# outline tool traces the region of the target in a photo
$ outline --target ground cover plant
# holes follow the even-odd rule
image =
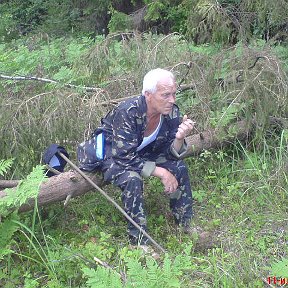
[[[0,260],[0,287],[267,287],[284,283],[288,277],[287,257],[287,144],[288,136],[286,123],[287,113],[287,52],[282,46],[272,47],[262,41],[258,41],[247,46],[240,43],[228,48],[209,45],[195,46],[187,42],[183,36],[178,34],[161,35],[125,33],[99,37],[95,41],[85,37],[74,39],[44,39],[39,35],[0,45],[0,74],[8,77],[0,79],[0,148],[0,176],[6,179],[28,179],[17,188],[22,191],[21,202],[30,197],[25,191],[36,193],[43,176],[43,167],[39,166],[42,152],[51,143],[56,142],[66,147],[74,161],[76,145],[89,135],[109,108],[120,98],[139,94],[142,78],[146,71],[157,66],[174,70],[179,84],[190,88],[177,94],[177,104],[197,122],[196,132],[217,128],[219,139],[226,133],[235,134],[229,125],[243,119],[253,128],[251,134],[243,141],[236,141],[224,149],[202,151],[200,155],[187,158],[193,188],[195,223],[211,233],[212,239],[207,243],[198,243],[196,239],[180,234],[173,223],[161,183],[155,179],[147,180],[145,190],[149,232],[168,251],[157,260],[139,250],[130,247],[126,238],[126,223],[120,213],[113,207],[96,191],[71,200],[65,209],[62,202],[25,213],[16,213],[8,209],[10,204],[20,199],[4,198],[0,199],[1,223]],[[120,192],[111,185],[104,189],[120,204]],[[47,83],[40,79],[51,79],[58,83]],[[22,76],[27,79],[17,80],[10,77]],[[64,85],[71,84],[77,86],[72,88]],[[91,92],[87,87],[98,88]]]

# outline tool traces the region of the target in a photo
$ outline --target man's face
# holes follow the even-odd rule
[[[176,100],[176,83],[170,78],[159,81],[156,87],[157,88],[155,93],[151,93],[147,92],[145,94],[147,101],[148,106],[151,112],[154,113],[159,113],[165,115],[169,114]]]

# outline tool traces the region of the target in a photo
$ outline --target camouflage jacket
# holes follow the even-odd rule
[[[152,159],[156,159],[159,154],[163,155],[167,159],[179,159],[185,152],[187,148],[186,141],[178,154],[174,149],[172,143],[174,140],[178,127],[181,122],[178,105],[174,105],[169,115],[163,115],[163,121],[159,132],[155,140],[138,152],[137,147],[142,143],[144,136],[144,132],[147,125],[147,104],[144,96],[138,96],[121,103],[107,114],[101,121],[103,127],[98,127],[104,132],[105,140],[106,159],[112,158],[114,163],[115,163],[123,169],[132,170],[145,177],[149,177],[154,170],[156,165],[155,161],[146,161],[143,155],[148,152],[152,155]]]

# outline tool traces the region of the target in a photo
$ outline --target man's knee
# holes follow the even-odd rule
[[[111,177],[111,183],[118,187],[123,191],[130,191],[132,194],[134,190],[136,193],[137,191],[142,192],[143,188],[143,180],[142,178],[137,172],[133,171],[122,171],[122,173],[117,173],[113,174],[113,177]]]
[[[167,160],[158,165],[170,171],[177,179],[178,180],[184,176],[184,177],[188,177],[188,169],[184,161],[182,160]]]

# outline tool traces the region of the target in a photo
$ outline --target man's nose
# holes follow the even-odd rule
[[[169,98],[169,103],[170,103],[174,104],[176,101],[176,96],[172,94]]]

